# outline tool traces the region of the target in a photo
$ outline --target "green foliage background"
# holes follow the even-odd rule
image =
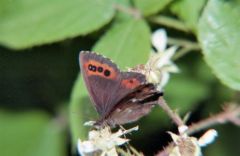
[[[123,69],[139,64],[145,63],[148,58],[151,48],[151,33],[158,28],[165,28],[169,36],[169,44],[178,45],[180,49],[176,55],[175,60],[181,71],[179,74],[173,74],[170,81],[165,90],[165,97],[171,107],[178,109],[183,116],[186,112],[192,112],[189,123],[205,118],[221,110],[221,105],[225,102],[232,101],[239,102],[240,78],[240,29],[240,2],[236,0],[150,0],[72,0],[68,1],[62,0],[20,0],[16,1],[10,0],[0,0],[0,138],[0,155],[8,155],[31,156],[35,155],[56,156],[61,156],[74,154],[76,150],[76,142],[78,138],[84,139],[88,129],[82,125],[86,121],[96,119],[96,114],[89,101],[87,92],[79,74],[78,55],[80,50],[94,50],[112,59]],[[176,128],[162,110],[156,107],[152,113],[133,125],[140,124],[140,131],[132,135],[132,144],[139,150],[149,155],[155,153],[167,144],[166,131]],[[240,134],[239,128],[231,124],[213,127],[219,131],[219,136],[215,143],[203,149],[205,155],[215,155],[222,156],[239,154]]]

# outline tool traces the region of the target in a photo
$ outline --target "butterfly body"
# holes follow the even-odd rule
[[[116,65],[109,59],[97,54],[93,52],[80,52],[80,66],[84,81],[88,90],[91,100],[100,116],[100,118],[95,124],[99,126],[108,125],[112,126],[119,125],[135,121],[145,115],[149,113],[162,93],[156,90],[154,85],[146,82],[146,78],[143,74],[135,72],[121,72]]]

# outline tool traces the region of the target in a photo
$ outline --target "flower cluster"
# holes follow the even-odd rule
[[[157,50],[152,50],[150,57],[146,65],[145,64],[145,69],[146,73],[145,74],[147,78],[148,82],[150,82],[157,85],[158,90],[163,90],[163,88],[167,83],[168,82],[170,77],[170,73],[175,73],[179,72],[179,70],[177,66],[173,63],[171,59],[172,57],[175,53],[178,47],[174,46],[167,48],[167,35],[165,30],[163,29],[158,29],[153,33],[152,38],[152,43],[153,47]]]
[[[201,148],[213,142],[217,136],[217,131],[213,129],[211,129],[206,132],[198,139],[187,135],[186,132],[188,128],[187,126],[183,125],[178,128],[179,130],[179,135],[175,134],[171,132],[168,132],[171,136],[175,145],[171,151],[168,151],[170,156],[200,156],[202,155]]]
[[[113,133],[111,131],[110,127],[104,127],[103,129],[95,130],[90,131],[89,133],[88,140],[84,141],[78,140],[78,144],[77,149],[78,147],[78,152],[83,156],[84,156],[95,153],[100,153],[97,155],[110,156],[118,156],[116,149],[116,146],[119,146],[124,144],[128,142],[130,140],[128,139],[120,137],[122,136],[133,131],[139,130],[138,129],[138,127],[136,127],[126,130],[119,129],[117,132]]]
[[[157,29],[152,35],[152,44],[155,49],[151,50],[150,56],[148,62],[144,65],[138,65],[137,67],[129,69],[129,71],[133,71],[142,73],[142,74],[146,75],[146,77],[147,81],[156,85],[158,90],[162,91],[164,87],[168,82],[170,78],[170,73],[175,73],[179,72],[179,71],[178,67],[174,64],[172,60],[171,60],[177,49],[177,47],[173,46],[169,48],[167,48],[167,35],[165,30],[163,29]]]

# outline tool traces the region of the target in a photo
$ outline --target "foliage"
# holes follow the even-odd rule
[[[189,122],[197,121],[211,113],[218,111],[223,103],[227,101],[234,101],[239,102],[240,78],[240,55],[239,51],[240,33],[238,29],[240,25],[238,18],[240,11],[240,4],[238,0],[201,0],[197,1],[185,0],[95,0],[88,1],[82,0],[65,1],[61,0],[20,0],[16,1],[0,0],[0,74],[0,117],[0,155],[30,155],[70,155],[67,151],[75,153],[78,138],[85,139],[88,128],[82,125],[86,121],[96,119],[96,114],[91,105],[79,71],[78,62],[78,54],[80,50],[93,50],[110,58],[124,70],[128,67],[146,63],[151,49],[151,32],[159,28],[165,28],[169,36],[169,45],[177,45],[179,48],[174,58],[181,72],[172,76],[165,90],[165,97],[171,107],[178,110],[182,116],[187,112],[192,112]],[[160,135],[163,130],[171,126],[169,119],[158,107],[154,111],[137,123],[140,127],[140,132],[132,136],[132,145],[141,151],[151,154],[156,153],[164,144]],[[221,134],[214,146],[210,146],[205,150],[206,155],[237,155],[240,151],[232,144],[239,145],[239,131],[232,125],[220,127]],[[153,144],[157,139],[158,147],[151,147],[146,145]],[[143,145],[138,142],[143,141],[147,143]],[[228,138],[232,138],[230,144]]]

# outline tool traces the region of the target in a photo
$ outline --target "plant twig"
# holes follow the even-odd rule
[[[168,37],[168,44],[172,45],[176,45],[184,47],[190,47],[196,50],[201,50],[201,48],[197,42],[194,42],[189,40],[178,38],[174,38]]]
[[[183,48],[180,50],[174,55],[173,60],[177,60],[179,58],[183,56],[187,53],[191,51],[200,51],[201,49],[201,48],[197,42],[193,42],[188,40],[181,39],[171,38],[169,36],[168,40],[168,44],[173,45],[181,46]]]
[[[184,48],[180,49],[177,53],[176,52],[172,59],[175,61],[176,60],[180,58],[186,54],[192,51],[192,49],[190,48]]]
[[[154,16],[149,18],[150,21],[154,23],[167,26],[187,33],[191,32],[189,31],[191,30],[187,28],[184,23],[180,21],[170,17],[164,16],[160,15],[162,16]]]
[[[165,111],[174,122],[178,127],[184,125],[184,123],[178,114],[176,113],[170,108],[162,97],[160,97],[158,101],[158,105]]]
[[[224,107],[224,111],[220,113],[210,117],[197,123],[192,124],[187,131],[187,135],[188,133],[189,135],[197,132],[210,127],[217,124],[223,124],[227,122],[231,122],[237,125],[238,126],[240,126],[240,106],[237,106],[233,104],[229,105]]]
[[[218,124],[223,124],[227,122],[231,122],[237,125],[238,126],[240,126],[240,106],[238,106],[235,104],[229,104],[229,105],[224,107],[224,111],[217,114],[199,122],[189,126],[189,129],[185,132],[189,135],[195,133],[199,131],[210,127],[211,126]],[[174,146],[173,141],[155,156],[168,156],[170,152],[173,148]]]

